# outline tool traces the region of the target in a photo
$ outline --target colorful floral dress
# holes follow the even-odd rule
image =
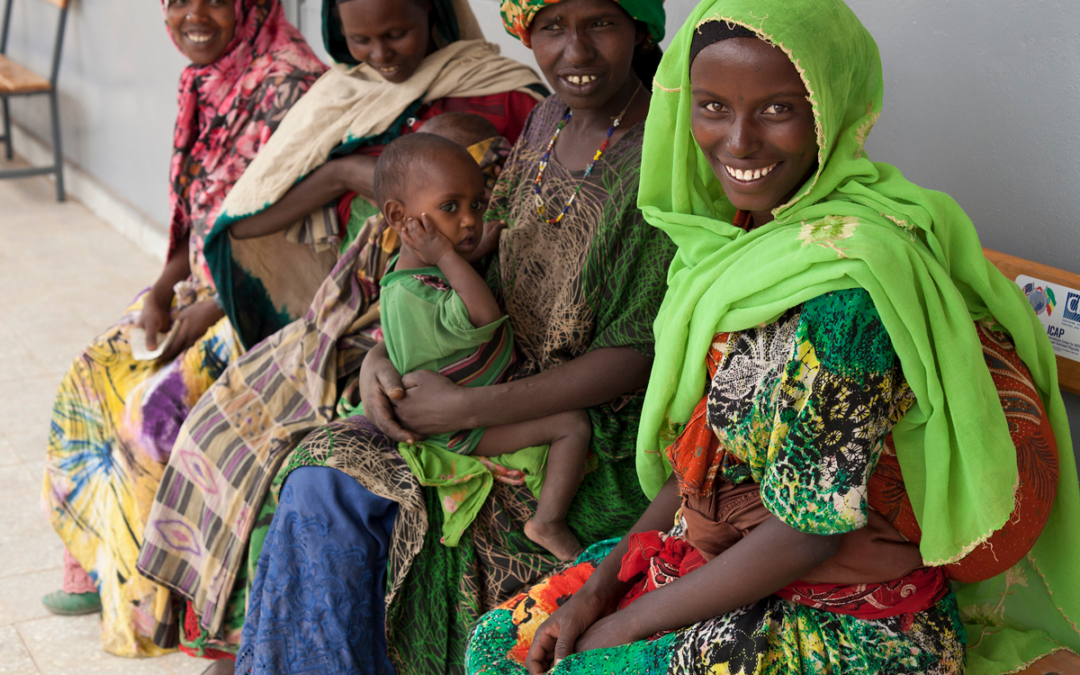
[[[767,512],[802,533],[851,535],[870,524],[873,515],[867,503],[867,484],[884,446],[884,436],[914,402],[891,344],[867,292],[856,289],[828,293],[789,311],[767,326],[717,336],[713,348],[717,367],[707,392],[707,423],[725,450],[702,462],[700,453],[670,453],[682,493],[697,492],[701,481],[724,480],[733,485],[756,484]],[[561,674],[642,673],[962,673],[965,636],[952,592],[942,584],[924,610],[871,619],[821,608],[777,594],[695,625],[625,646],[576,654],[562,661],[552,672]],[[612,540],[595,545],[584,553],[575,566],[526,591],[484,616],[470,638],[466,672],[478,674],[525,673],[523,662],[536,627],[580,587],[616,542]],[[674,529],[658,536],[661,541],[688,540],[686,502]],[[907,596],[909,589],[898,587],[896,597]]]
[[[146,656],[164,653],[151,639],[155,629],[153,605],[167,596],[165,589],[140,574],[135,567],[151,505],[180,426],[195,403],[241,351],[229,321],[223,318],[171,363],[134,360],[128,334],[139,318],[147,294],[142,292],[119,321],[102,333],[78,356],[62,382],[53,409],[42,498],[53,526],[72,556],[90,576],[102,599],[102,645],[105,650],[122,656]],[[217,207],[287,111],[325,70],[296,30],[286,20],[278,0],[245,0],[237,3],[237,30],[227,52],[210,66],[188,66],[181,77],[170,186],[170,258],[184,240],[188,241],[191,276],[177,287],[172,316],[195,303],[211,299],[216,292],[204,259],[202,244]]]

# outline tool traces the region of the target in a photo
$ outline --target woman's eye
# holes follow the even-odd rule
[[[443,212],[453,213],[457,211],[457,206],[456,202],[449,202],[441,205],[440,208]]]
[[[772,104],[767,106],[763,112],[767,115],[779,115],[789,111],[789,107],[785,105],[781,104]]]
[[[597,28],[601,28],[606,27],[613,25],[613,23],[609,21],[598,21],[593,23],[593,27]]]
[[[396,31],[388,34],[387,37],[391,40],[398,40],[404,37],[407,33],[407,31]]]
[[[718,113],[723,112],[724,106],[717,102],[708,102],[704,104],[703,103],[702,108],[708,112],[713,113]]]
[[[369,39],[365,37],[351,36],[347,39],[354,44],[359,45],[365,45],[369,43]]]

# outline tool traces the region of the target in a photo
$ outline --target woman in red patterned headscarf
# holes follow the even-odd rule
[[[102,646],[109,652],[130,657],[162,653],[150,640],[157,629],[151,608],[164,591],[134,568],[145,519],[178,430],[191,407],[240,350],[231,327],[216,303],[216,291],[202,254],[204,238],[222,201],[287,112],[325,70],[297,30],[286,21],[280,0],[163,0],[164,17],[174,43],[191,62],[181,74],[170,181],[170,236],[165,268],[151,288],[139,296],[118,322],[96,338],[76,360],[62,384],[55,403],[47,452],[44,492],[52,524],[66,545],[64,589],[43,599],[50,611],[69,614],[102,611]],[[170,333],[170,338],[158,341],[158,333]]]

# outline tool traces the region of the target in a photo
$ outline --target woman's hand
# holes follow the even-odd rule
[[[649,637],[637,635],[633,628],[630,613],[625,610],[612,613],[596,621],[577,640],[575,651],[580,652],[625,645]]]
[[[605,615],[606,603],[582,588],[558,609],[537,629],[530,649],[526,658],[526,668],[531,675],[540,675],[549,671],[564,658],[575,652],[575,645],[581,637]]]
[[[157,337],[159,333],[167,333],[171,325],[170,311],[171,297],[166,302],[156,296],[153,290],[147,293],[136,325],[145,332],[145,345],[148,352],[157,349]]]
[[[399,381],[404,387],[403,395],[392,402],[394,413],[401,426],[423,436],[474,428],[479,425],[471,423],[472,411],[465,400],[468,394],[468,389],[455,384],[446,377],[432,371],[421,370],[405,374]]]
[[[406,395],[402,379],[389,358],[385,342],[381,342],[370,350],[362,362],[359,380],[359,391],[364,410],[365,417],[384,433],[397,442],[415,443],[423,437],[408,431],[399,424],[391,403],[401,399]]]
[[[205,300],[187,307],[178,314],[176,320],[179,324],[177,331],[169,347],[158,359],[163,362],[168,362],[195,344],[214,325],[225,315],[212,300]]]

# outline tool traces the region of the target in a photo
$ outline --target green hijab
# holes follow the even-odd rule
[[[706,386],[705,356],[715,332],[741,330],[772,321],[787,310],[828,291],[858,287],[870,292],[918,402],[892,431],[910,499],[923,533],[920,549],[926,564],[941,565],[958,560],[1002,527],[1012,512],[1018,479],[1015,449],[972,322],[992,318],[1012,335],[1019,355],[1032,372],[1058,442],[1061,484],[1050,520],[1027,561],[1033,567],[1023,594],[1009,585],[1010,601],[994,610],[995,635],[1014,639],[982,641],[975,657],[990,663],[1017,665],[1048,651],[1059,642],[1080,648],[1080,636],[1061,615],[1080,622],[1080,595],[1073,570],[1080,548],[1069,540],[1080,531],[1080,507],[1075,462],[1051,344],[1021,291],[984,258],[974,225],[952,197],[912,185],[891,165],[869,161],[862,147],[883,106],[882,70],[876,42],[841,0],[704,0],[675,37],[658,70],[645,134],[639,204],[648,222],[666,232],[679,248],[668,274],[669,289],[655,323],[656,354],[639,432],[637,463],[642,488],[653,497],[671,472],[663,452],[689,418]],[[735,211],[690,133],[689,51],[694,30],[714,19],[740,25],[785,51],[800,72],[815,114],[819,169],[789,202],[775,209],[773,222],[747,233],[731,224]],[[961,602],[997,601],[1003,576],[961,592]],[[1036,621],[1036,604],[1049,611]]]

